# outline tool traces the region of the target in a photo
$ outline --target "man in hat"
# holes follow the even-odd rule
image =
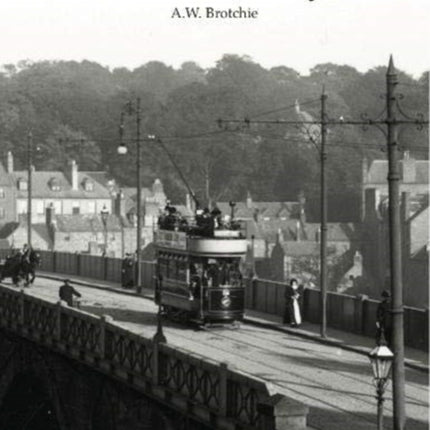
[[[392,324],[391,301],[391,295],[388,290],[384,290],[381,295],[382,299],[377,308],[376,317],[376,325],[377,329],[376,336],[376,341],[377,345],[381,344],[383,336],[384,336],[388,346],[391,347],[392,339]]]
[[[65,281],[64,279],[64,284],[60,287],[59,292],[59,296],[61,300],[66,302],[68,306],[73,307],[73,296],[81,297],[81,294],[70,285],[70,280],[66,279]]]
[[[133,286],[134,282],[134,262],[132,257],[130,253],[126,253],[126,255],[122,262],[121,275],[121,284],[123,288],[128,288]]]

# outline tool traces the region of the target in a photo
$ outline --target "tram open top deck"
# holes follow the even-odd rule
[[[247,249],[247,244],[246,239],[241,236],[241,232],[237,230],[218,229],[213,231],[213,236],[202,236],[180,231],[164,230],[159,230],[155,232],[155,244],[158,249],[163,250],[168,250],[181,253],[204,257],[239,257],[245,254]]]

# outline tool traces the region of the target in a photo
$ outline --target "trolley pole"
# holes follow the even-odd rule
[[[33,136],[30,130],[28,134],[27,145],[27,169],[28,173],[27,190],[28,197],[27,198],[27,243],[30,248],[32,239],[31,235],[32,223],[32,170]]]
[[[320,187],[321,198],[320,196],[321,214],[320,227],[321,231],[320,252],[320,301],[321,323],[320,331],[321,337],[326,338],[326,332],[327,321],[326,310],[327,274],[327,257],[326,253],[327,245],[327,197],[326,174],[326,163],[327,155],[326,148],[327,126],[327,121],[326,104],[327,96],[324,86],[321,97],[321,136],[320,159],[320,178],[321,182]]]
[[[393,62],[391,55],[386,76],[387,95],[387,120],[388,172],[389,206],[390,257],[390,268],[392,303],[393,337],[392,342],[394,355],[393,366],[393,430],[403,430],[405,426],[405,399],[404,342],[403,313],[402,277],[400,211],[399,204],[399,183],[400,177],[398,157],[397,124],[395,113],[396,97],[394,93],[398,81]]]

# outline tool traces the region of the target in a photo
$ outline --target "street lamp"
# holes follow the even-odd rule
[[[389,376],[394,355],[386,345],[383,333],[382,332],[381,344],[377,346],[369,353],[369,357],[372,367],[374,379],[374,383],[376,388],[377,410],[377,430],[383,430],[383,406],[385,389]]]
[[[104,228],[104,253],[106,256],[107,252],[107,223],[109,212],[106,207],[105,205],[104,205],[100,213],[102,221]]]

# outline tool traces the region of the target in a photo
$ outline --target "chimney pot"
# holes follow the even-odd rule
[[[8,151],[7,156],[7,173],[13,173],[14,169],[14,162],[13,155],[11,151]]]

